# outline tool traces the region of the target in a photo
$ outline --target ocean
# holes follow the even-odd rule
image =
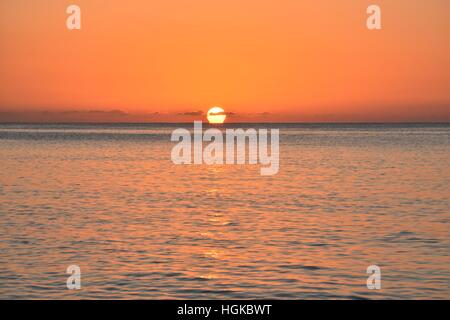
[[[183,127],[192,129],[192,124],[0,124],[0,299],[366,299],[450,299],[450,124],[228,124],[222,128],[280,128],[280,163],[278,175],[260,176],[260,165],[174,165],[171,160],[171,131]],[[81,290],[67,289],[67,267],[78,265],[81,271]],[[374,265],[381,269],[381,289],[372,291],[367,286],[367,268]]]

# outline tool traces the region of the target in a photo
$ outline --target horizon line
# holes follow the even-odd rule
[[[189,124],[195,121],[200,121],[205,124],[213,126],[221,126],[229,124],[305,124],[379,124],[441,124],[450,125],[450,120],[444,121],[288,121],[281,122],[277,121],[250,121],[252,122],[245,121],[227,122],[220,124],[212,124],[204,120],[195,120],[193,121],[177,121],[173,122],[161,121],[132,122],[120,121],[113,122],[107,121],[0,121],[0,125],[11,125],[15,124],[22,125],[30,124],[28,125],[51,124],[60,125],[83,124],[89,124],[93,125],[97,124],[102,125],[109,124],[111,125],[116,124],[125,124],[130,125],[137,124],[141,125],[146,124]]]

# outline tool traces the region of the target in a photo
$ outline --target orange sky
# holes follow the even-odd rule
[[[112,114],[117,120],[192,121],[194,111],[207,111],[210,106],[219,105],[229,112],[232,121],[450,121],[450,2],[446,0],[307,0],[216,0],[107,0],[75,0],[71,1],[37,0],[0,0],[0,121],[15,118],[45,120],[45,116],[36,116],[37,112],[48,111],[55,119],[73,110],[84,120],[110,120]],[[379,4],[382,9],[382,31],[369,31],[366,27],[366,9],[369,4]],[[66,27],[66,7],[74,2],[82,9],[82,31],[69,31]]]

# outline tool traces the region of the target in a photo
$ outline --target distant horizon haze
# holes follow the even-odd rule
[[[183,111],[170,113],[166,112],[127,112],[120,109],[103,110],[99,109],[55,111],[49,111],[44,109],[39,111],[20,111],[0,110],[0,123],[17,122],[37,122],[35,123],[73,122],[128,123],[151,122],[158,123],[180,123],[197,121],[200,120],[208,123],[207,112],[202,110],[192,111]],[[227,116],[226,123],[266,122],[269,123],[315,123],[320,122],[327,123],[340,122],[344,123],[349,122],[369,123],[396,122],[402,123],[415,122],[432,123],[441,122],[443,123],[450,122],[450,115],[445,112],[450,109],[450,106],[442,106],[429,111],[424,106],[420,112],[413,114],[405,114],[401,112],[396,112],[395,109],[388,114],[384,113],[377,113],[376,110],[356,113],[352,114],[342,114],[324,113],[320,114],[284,113],[261,112],[257,113],[250,113],[230,111],[226,110]]]

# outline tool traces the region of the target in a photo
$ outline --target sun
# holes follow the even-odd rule
[[[220,124],[225,122],[226,116],[225,112],[222,108],[218,107],[213,107],[208,111],[207,116],[208,122],[211,124]]]

